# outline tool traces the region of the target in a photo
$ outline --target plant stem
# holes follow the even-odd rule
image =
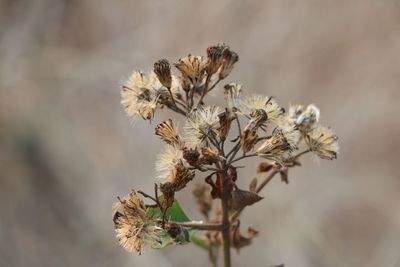
[[[223,228],[222,232],[223,240],[223,251],[224,267],[230,267],[231,265],[230,242],[230,223],[228,211],[229,208],[228,203],[229,199],[228,182],[228,176],[226,170],[223,174],[223,189],[221,201],[222,209],[222,222]]]

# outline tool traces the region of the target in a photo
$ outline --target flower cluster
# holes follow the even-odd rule
[[[224,95],[226,103],[225,107],[206,105],[206,97],[222,80],[226,79],[239,59],[238,55],[225,44],[216,44],[206,49],[206,56],[189,55],[178,60],[173,65],[179,74],[174,75],[168,60],[162,59],[154,63],[153,70],[147,74],[135,71],[122,87],[122,104],[129,117],[141,117],[145,120],[152,120],[159,109],[165,108],[184,116],[183,127],[179,130],[175,120],[169,119],[157,124],[154,133],[165,143],[165,147],[158,157],[156,164],[157,178],[154,197],[139,191],[142,195],[152,200],[159,211],[157,219],[152,215],[134,191],[127,197],[117,203],[113,209],[113,219],[120,244],[128,250],[141,253],[144,247],[162,242],[163,237],[168,236],[175,240],[179,233],[185,233],[184,242],[188,237],[184,227],[193,227],[199,230],[208,230],[205,236],[210,246],[210,255],[214,254],[212,246],[222,244],[226,247],[231,245],[238,249],[249,245],[258,232],[251,228],[247,238],[240,234],[238,217],[243,209],[263,199],[258,194],[275,174],[280,173],[282,180],[288,183],[288,169],[300,165],[299,158],[310,151],[322,159],[336,159],[339,149],[338,138],[331,129],[320,124],[320,110],[313,104],[304,107],[300,105],[290,106],[287,113],[274,97],[255,94],[245,94],[242,84],[230,83],[223,85],[220,95]],[[189,183],[204,173],[204,182],[193,191],[198,208],[208,221],[218,223],[207,225],[201,223],[179,224],[167,216],[167,212],[176,202],[176,193],[186,188]],[[263,159],[258,168],[259,175],[270,173],[265,181],[259,184],[257,179],[251,181],[248,191],[237,186],[239,161],[251,157],[258,157]],[[221,199],[221,205],[215,209],[213,199]],[[209,234],[216,230],[218,234]],[[214,218],[210,215],[215,210]]]

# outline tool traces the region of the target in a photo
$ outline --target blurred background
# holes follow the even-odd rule
[[[227,42],[240,56],[240,60],[226,82],[241,82],[247,92],[255,92],[275,96],[280,105],[316,103],[321,109],[323,124],[332,126],[340,137],[341,150],[338,160],[332,162],[317,160],[310,156],[303,160],[303,167],[291,170],[289,186],[276,179],[261,193],[266,199],[244,212],[243,230],[250,224],[261,232],[252,245],[233,255],[234,266],[267,266],[283,263],[287,266],[306,267],[400,266],[400,180],[399,173],[400,127],[398,118],[400,94],[400,2],[395,0],[377,1],[370,0],[332,1],[309,0],[303,1],[270,0],[266,1],[196,1],[20,0],[0,0],[0,266],[208,266],[207,254],[191,245],[181,247],[171,246],[161,251],[147,251],[141,256],[127,253],[117,244],[111,218],[111,207],[118,196],[125,196],[133,187],[151,192],[155,180],[154,161],[163,144],[153,135],[155,124],[173,114],[162,113],[150,124],[146,121],[138,121],[134,124],[125,115],[120,105],[120,85],[134,69],[149,70],[157,59],[166,58],[173,62],[189,53],[204,55],[206,47],[217,42]],[[191,194],[187,191],[178,194],[178,198],[192,219],[202,219],[194,208]],[[241,172],[243,186],[254,177],[256,162],[252,161]],[[222,90],[217,90],[211,103],[221,103]]]

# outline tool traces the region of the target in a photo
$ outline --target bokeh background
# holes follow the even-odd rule
[[[271,0],[265,1],[204,1],[0,0],[0,266],[207,266],[207,254],[191,245],[180,247],[172,246],[160,251],[148,251],[140,257],[126,252],[118,246],[113,230],[110,208],[118,196],[126,195],[132,187],[151,191],[155,180],[154,161],[163,144],[152,135],[156,123],[173,115],[166,113],[156,117],[153,123],[138,121],[134,124],[126,117],[119,103],[120,85],[134,69],[149,70],[155,60],[165,57],[173,61],[189,53],[205,55],[205,47],[220,41],[228,43],[240,56],[240,61],[226,82],[241,82],[247,92],[257,92],[275,96],[281,105],[317,103],[322,112],[322,123],[333,127],[340,137],[341,150],[338,161],[329,162],[307,157],[303,162],[303,167],[292,170],[289,186],[276,179],[263,191],[264,201],[244,212],[243,226],[252,225],[261,232],[252,245],[233,255],[234,266],[266,266],[283,263],[287,266],[306,267],[400,266],[400,181],[399,172],[400,128],[399,124],[400,76],[400,2],[395,0],[377,1],[371,0],[331,1],[310,0],[302,1]],[[194,208],[190,192],[177,194],[190,216],[195,219],[201,218]],[[248,167],[241,171],[243,186],[255,175],[256,162],[249,162]],[[220,89],[210,101],[221,104],[222,93]]]

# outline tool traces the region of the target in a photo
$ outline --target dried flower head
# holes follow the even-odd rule
[[[207,60],[200,56],[196,56],[188,55],[189,56],[179,59],[177,63],[174,64],[176,68],[180,71],[182,75],[182,79],[187,82],[189,82],[196,88],[200,86],[203,82],[205,76],[205,72],[207,65]]]
[[[222,51],[222,64],[218,72],[219,74],[219,79],[223,79],[227,77],[231,72],[233,69],[234,65],[239,59],[239,57],[237,53],[232,51],[228,48],[227,48]]]
[[[257,154],[261,157],[276,161],[278,163],[284,167],[286,161],[290,158],[292,153],[297,147],[300,137],[299,131],[292,125],[285,125],[281,128],[276,128],[273,132],[272,136],[268,137],[264,143],[257,149]]]
[[[153,118],[155,111],[157,107],[157,91],[153,87],[151,78],[148,77],[141,72],[134,71],[128,80],[122,88],[121,95],[122,98],[121,103],[129,117],[133,117],[139,115],[144,119],[149,119]]]
[[[281,107],[279,106],[275,100],[271,97],[259,95],[251,95],[244,98],[241,104],[238,108],[241,112],[251,117],[252,123],[259,125],[263,124],[267,122],[272,122],[276,123],[284,113],[286,111]]]
[[[155,134],[168,144],[173,145],[178,147],[182,147],[183,146],[183,142],[181,140],[180,136],[178,135],[178,131],[176,127],[171,119],[168,119],[168,120],[161,123],[156,126],[155,130]]]
[[[337,135],[334,134],[331,129],[323,126],[319,126],[311,131],[305,136],[305,141],[309,147],[309,149],[322,159],[327,159],[331,160],[337,158],[338,150],[339,150],[338,139]]]
[[[195,110],[190,113],[184,126],[185,134],[184,138],[186,144],[190,147],[195,147],[200,145],[207,140],[209,136],[215,137],[218,135],[219,121],[219,116],[218,116],[221,112],[220,108],[215,106],[211,107],[207,107],[205,108],[201,107]]]
[[[289,109],[289,118],[291,118],[298,127],[300,131],[304,134],[305,134],[314,128],[317,124],[319,120],[320,115],[320,111],[314,104],[310,104],[305,110],[304,107],[300,105],[292,106]]]
[[[229,49],[229,48],[226,44],[222,43],[208,47],[207,50],[207,72],[210,76],[210,74],[214,74],[218,71],[221,66],[223,62],[223,52],[225,49]]]
[[[121,246],[123,246],[127,251],[131,252],[135,251],[140,254],[143,252],[144,248],[161,242],[161,236],[164,231],[158,224],[158,222],[148,214],[145,206],[142,200],[138,197],[137,192],[133,191],[128,195],[114,205],[112,212],[113,220],[117,237]]]
[[[154,72],[162,85],[168,88],[171,88],[172,81],[171,68],[169,61],[165,59],[162,59],[154,63]]]
[[[246,153],[252,150],[257,142],[258,140],[258,136],[255,130],[253,130],[245,129],[241,137],[241,142],[240,140],[241,147],[244,153]]]

